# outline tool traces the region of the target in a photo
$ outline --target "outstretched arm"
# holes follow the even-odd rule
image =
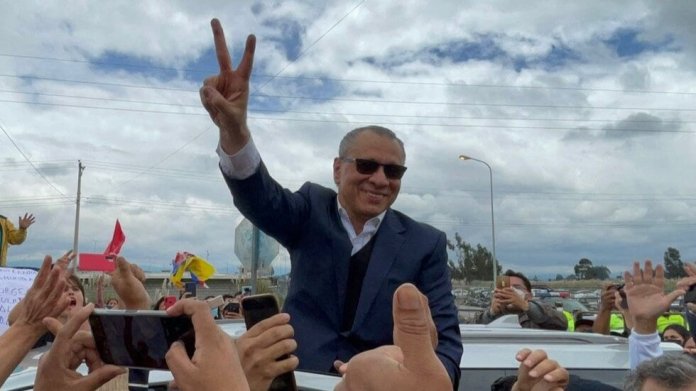
[[[249,35],[247,39],[244,55],[237,69],[232,69],[232,60],[227,47],[223,29],[218,19],[212,19],[211,24],[214,37],[216,54],[220,69],[220,73],[205,80],[200,92],[201,101],[213,121],[218,127],[220,131],[220,145],[224,152],[230,155],[235,154],[247,144],[250,139],[250,134],[246,121],[249,96],[249,80],[252,72],[255,47],[255,36]]]

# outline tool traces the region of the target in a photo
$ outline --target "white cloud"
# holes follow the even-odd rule
[[[355,5],[339,2],[278,2],[276,7],[240,2],[182,2],[14,3],[0,17],[0,123],[25,154],[40,167],[54,167],[41,171],[66,200],[30,167],[4,134],[0,135],[0,165],[3,181],[0,213],[12,217],[32,210],[38,217],[26,244],[11,248],[10,259],[38,259],[42,253],[58,254],[71,247],[78,158],[84,161],[81,249],[104,248],[116,218],[121,220],[128,239],[123,254],[138,260],[165,263],[179,250],[206,252],[224,271],[232,258],[233,230],[240,217],[218,172],[215,152],[217,133],[198,101],[199,80],[182,72],[156,77],[161,70],[120,66],[116,70],[83,62],[113,53],[166,68],[201,67],[198,72],[215,72],[214,58],[198,58],[212,49],[209,19],[219,16],[225,28],[228,44],[237,54],[250,31],[258,36],[254,89],[284,68],[280,76],[325,77],[331,81],[280,78],[263,86],[261,93],[296,97],[279,100],[291,113],[252,111],[249,124],[268,167],[281,183],[296,190],[306,179],[332,187],[331,162],[344,131],[370,122],[392,127],[406,142],[408,171],[396,207],[453,235],[457,231],[468,241],[490,246],[488,171],[481,164],[456,160],[462,152],[489,162],[494,170],[497,255],[503,264],[533,275],[538,270],[568,274],[579,258],[588,257],[598,264],[643,258],[660,259],[668,244],[680,248],[684,259],[696,259],[696,246],[693,242],[694,164],[694,84],[695,34],[689,4],[650,1],[531,4],[527,2],[439,2],[437,7],[422,2],[366,1],[292,64],[279,40],[289,38],[280,22],[300,28],[299,50],[306,50]],[[636,40],[669,45],[623,58],[604,43],[619,29],[639,31]],[[446,49],[465,41],[500,54],[466,61]],[[553,47],[569,49],[574,56],[550,65],[544,62]],[[333,100],[307,100],[297,96],[332,96]],[[522,59],[530,66],[515,69],[513,62]],[[625,132],[626,128],[665,132]]]

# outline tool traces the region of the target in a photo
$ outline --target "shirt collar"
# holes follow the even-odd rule
[[[357,236],[354,228],[347,213],[346,209],[342,206],[340,202],[339,197],[337,197],[337,203],[338,211],[345,228],[347,229],[351,237]],[[363,227],[363,232],[374,232],[378,229],[381,224],[386,213],[386,210],[378,215],[368,220]]]

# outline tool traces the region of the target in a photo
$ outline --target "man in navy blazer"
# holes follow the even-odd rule
[[[220,167],[238,209],[252,222],[287,248],[291,257],[290,287],[283,310],[290,314],[295,334],[300,369],[328,371],[360,352],[393,342],[392,298],[396,289],[405,282],[411,282],[426,296],[437,334],[432,336],[435,351],[456,388],[460,375],[459,364],[462,352],[457,313],[447,266],[446,238],[444,233],[390,208],[400,189],[401,179],[406,170],[404,145],[391,130],[377,126],[358,128],[348,133],[340,143],[338,157],[334,158],[333,175],[338,191],[307,182],[296,193],[285,189],[270,176],[254,144],[246,122],[249,87],[255,44],[254,36],[248,36],[244,55],[237,69],[233,71],[222,28],[216,19],[212,23],[220,74],[206,79],[201,90],[202,103],[220,130],[220,141],[217,151],[220,158]]]

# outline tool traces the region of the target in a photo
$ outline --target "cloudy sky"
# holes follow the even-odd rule
[[[696,104],[696,8],[689,2],[633,1],[534,2],[506,1],[288,1],[4,2],[0,16],[0,212],[14,220],[27,211],[38,218],[25,244],[10,248],[9,264],[39,260],[43,254],[57,255],[72,247],[79,159],[83,164],[79,251],[103,252],[118,217],[128,238],[121,253],[131,260],[159,268],[166,267],[177,251],[184,250],[206,256],[223,272],[238,270],[239,262],[234,254],[234,231],[241,218],[217,169],[217,132],[200,104],[197,93],[203,79],[217,72],[209,21],[219,17],[236,61],[248,32],[258,36],[249,120],[253,136],[269,169],[278,181],[294,191],[306,180],[332,187],[331,166],[340,139],[347,130],[370,123],[391,127],[406,143],[408,169],[395,208],[469,242],[491,247],[489,172],[482,163],[457,160],[461,153],[486,161],[493,170],[496,252],[502,265],[531,275],[568,274],[581,257],[619,272],[636,259],[662,259],[666,247],[677,247],[685,260],[696,260]],[[287,267],[287,257],[278,258],[277,268]]]

